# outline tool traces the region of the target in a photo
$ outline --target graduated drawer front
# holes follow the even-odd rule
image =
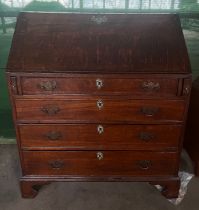
[[[20,136],[21,145],[22,149],[34,149],[47,150],[52,149],[56,150],[61,149],[80,150],[84,149],[89,150],[99,149],[110,150],[153,150],[176,149],[179,143],[181,131],[181,126],[177,125],[129,125],[87,124],[54,124],[44,125],[41,124],[37,125],[18,125],[18,128]]]
[[[178,166],[178,157],[177,153],[169,152],[170,153],[162,152],[150,152],[122,151],[57,151],[50,151],[46,152],[42,151],[23,151],[23,169],[25,175],[63,175],[86,176],[147,176],[176,175],[176,170]]]
[[[135,79],[123,78],[122,79],[116,78],[112,78],[100,77],[100,74],[99,77],[58,77],[54,78],[50,77],[48,78],[26,77],[22,77],[21,82],[22,88],[22,92],[24,95],[45,94],[98,94],[96,95],[103,94],[107,94],[111,95],[116,94],[126,94],[142,96],[166,96],[164,97],[176,96],[178,87],[178,79],[168,78],[164,79],[160,78],[139,78]]]
[[[185,108],[185,101],[181,100],[153,100],[113,99],[102,99],[96,98],[84,99],[57,99],[54,98],[50,99],[37,99],[33,100],[29,99],[17,99],[15,100],[17,119],[20,120],[29,120],[37,122],[54,122],[55,120],[60,121],[76,122],[134,122],[155,123],[159,121],[165,122],[170,121],[183,121]]]

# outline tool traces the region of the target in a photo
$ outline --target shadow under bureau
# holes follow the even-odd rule
[[[7,75],[15,125],[22,170],[22,176],[20,180],[22,197],[34,197],[42,185],[55,181],[144,181],[154,184],[159,184],[163,186],[162,193],[169,198],[178,196],[179,184],[178,172],[191,85],[191,71],[186,47],[178,16],[174,14],[90,14],[20,13],[18,19],[7,66]]]

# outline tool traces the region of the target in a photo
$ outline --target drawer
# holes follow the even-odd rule
[[[84,150],[82,149],[91,150],[99,149],[108,150],[153,150],[176,149],[179,143],[181,131],[181,125],[129,125],[95,124],[48,124],[50,125],[42,124],[35,124],[33,125],[18,125],[19,135],[20,133],[21,145],[22,149],[30,149],[50,150],[62,150],[66,149],[69,150]]]
[[[177,153],[169,152],[170,153],[162,152],[152,152],[120,151],[54,151],[50,151],[46,152],[42,151],[23,151],[23,163],[24,175],[62,175],[85,176],[151,176],[156,176],[175,175],[178,168],[177,157],[178,157]]]
[[[182,121],[184,117],[185,103],[183,100],[144,100],[122,99],[105,99],[94,97],[86,99],[84,97],[75,99],[70,98],[68,99],[65,98],[61,100],[53,98],[51,99],[37,99],[33,100],[29,99],[16,99],[15,101],[17,116],[17,120],[27,120],[37,122],[55,122],[53,121],[62,122],[106,122],[140,122],[147,123],[166,122],[171,121],[173,122],[178,121]]]
[[[39,77],[40,78],[34,77],[22,77],[21,81],[22,91],[23,95],[46,94],[95,94],[100,95],[100,94],[104,95],[123,94],[130,94],[134,96],[156,96],[160,97],[165,96],[176,96],[178,87],[178,79],[170,78],[155,78],[151,77],[143,78],[112,78],[101,76],[96,77],[54,77],[56,78],[49,77],[45,78]]]

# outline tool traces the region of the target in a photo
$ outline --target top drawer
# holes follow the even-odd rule
[[[26,95],[43,94],[74,94],[103,95],[125,95],[146,96],[163,97],[167,96],[169,97],[176,96],[178,87],[178,79],[172,78],[155,78],[151,77],[141,78],[113,78],[99,75],[99,76],[88,77],[82,76],[84,77],[21,77],[22,94]]]

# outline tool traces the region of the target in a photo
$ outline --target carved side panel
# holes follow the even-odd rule
[[[185,79],[184,80],[184,81],[182,93],[183,96],[187,96],[190,95],[191,92],[192,80],[189,78]]]
[[[17,95],[18,93],[17,81],[17,77],[13,76],[11,76],[10,79],[10,89],[12,94]]]

